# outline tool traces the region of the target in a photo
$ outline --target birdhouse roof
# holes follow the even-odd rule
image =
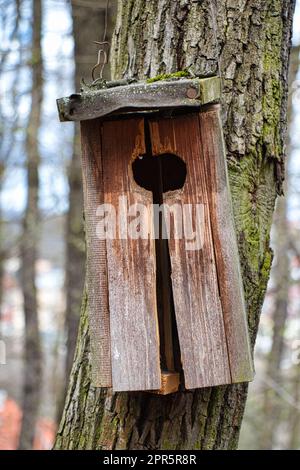
[[[208,103],[219,102],[221,93],[220,80],[217,76],[207,78],[191,78],[169,79],[154,81],[146,81],[124,80],[108,82],[98,80],[90,86],[84,85],[80,93],[73,94],[68,97],[61,98],[57,100],[60,121],[80,121],[93,119],[110,115],[120,115],[125,113],[160,110],[165,109],[188,108],[198,108]]]

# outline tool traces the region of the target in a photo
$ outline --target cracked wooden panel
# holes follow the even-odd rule
[[[143,119],[127,119],[120,121],[103,122],[102,134],[103,163],[104,181],[104,201],[115,209],[117,218],[115,226],[117,231],[107,242],[107,251],[112,361],[112,375],[113,391],[120,391],[157,390],[161,388],[161,378],[159,348],[159,340],[156,302],[155,245],[154,240],[144,235],[152,230],[153,221],[152,194],[137,185],[134,181],[132,174],[132,161],[139,155],[145,153]],[[133,215],[127,225],[126,218],[120,219],[122,210],[133,206],[137,208],[139,204],[144,206],[140,206],[140,227],[145,231],[142,238],[135,238],[135,229],[139,230],[137,226],[137,221]],[[130,236],[126,236],[129,230]]]
[[[226,167],[225,154],[220,116],[220,106],[214,105],[206,111],[199,114],[199,121],[201,137],[202,158],[204,158],[207,181],[212,228],[220,290],[227,340],[232,382],[241,382],[253,380],[254,371],[249,338],[240,265],[233,215],[231,199]]]
[[[171,224],[169,247],[171,261],[173,290],[177,325],[179,337],[182,363],[186,388],[190,389],[231,383],[229,364],[222,309],[220,300],[208,201],[208,192],[205,176],[204,162],[201,154],[198,117],[197,113],[172,119],[161,119],[154,121],[151,125],[153,154],[161,154],[167,151],[177,155],[184,160],[187,166],[187,175],[186,182],[182,189],[164,194],[164,203],[171,208],[175,203],[181,208],[183,225],[186,229],[190,217],[187,211],[188,205],[193,205],[192,219],[198,223],[192,226],[198,234],[193,247],[193,240],[188,240],[186,232],[184,238],[175,237],[175,225]]]
[[[104,202],[102,163],[100,133],[100,120],[95,120],[91,121],[81,122],[82,160],[83,184],[86,241],[87,249],[87,276],[86,283],[88,298],[89,330],[91,347],[91,357],[92,379],[93,386],[100,387],[111,387],[112,383],[111,373],[110,328],[108,300],[107,268],[106,259],[106,245],[105,240],[101,240],[97,237],[96,230],[97,219],[96,216],[97,207]]]

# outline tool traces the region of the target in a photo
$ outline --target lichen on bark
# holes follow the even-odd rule
[[[200,76],[207,76],[220,73],[223,79],[222,102],[224,132],[226,141],[228,166],[252,344],[254,346],[261,308],[270,272],[272,253],[269,246],[269,237],[275,200],[282,187],[286,129],[287,73],[294,0],[222,0],[194,2],[187,0],[120,0],[112,49],[112,70],[114,79],[133,77],[143,79],[187,69]],[[84,301],[78,344],[64,413],[57,437],[56,448],[75,449],[236,449],[247,393],[247,384],[183,392],[164,397],[143,393],[124,393],[112,395],[110,391],[92,388],[90,381],[88,323]]]

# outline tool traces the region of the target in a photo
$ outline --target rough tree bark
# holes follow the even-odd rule
[[[198,75],[222,74],[223,80],[223,115],[230,179],[241,260],[252,344],[254,345],[262,305],[270,270],[272,255],[269,245],[269,236],[275,200],[282,187],[286,123],[287,82],[288,62],[294,1],[282,0],[204,0],[200,1],[182,0],[121,0],[118,4],[117,22],[113,44],[112,59],[113,78],[128,77],[144,78],[188,68]],[[90,382],[89,340],[85,298],[83,303],[79,337],[65,409],[56,440],[56,449],[236,449],[247,393],[247,384],[176,393],[167,397],[157,396],[146,393],[121,393],[113,395],[108,391],[92,388]]]
[[[21,274],[24,304],[25,328],[25,351],[24,374],[23,403],[22,407],[23,413],[19,449],[32,449],[35,433],[35,426],[38,415],[41,389],[41,351],[39,334],[37,296],[35,278],[35,266],[37,257],[38,225],[39,220],[38,201],[39,182],[38,171],[40,156],[39,156],[38,133],[40,127],[43,83],[43,67],[41,51],[42,11],[42,5],[41,0],[33,1],[33,21],[31,62],[32,72],[31,107],[27,129],[26,142],[26,149],[27,161],[26,165],[27,177],[27,199],[23,227],[23,234],[21,244],[21,259],[22,263]]]

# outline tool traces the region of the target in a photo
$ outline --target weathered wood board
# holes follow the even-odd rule
[[[113,391],[120,391],[157,390],[161,388],[161,379],[158,324],[156,298],[156,287],[155,242],[151,237],[134,239],[132,231],[128,238],[124,232],[121,238],[117,237],[107,240],[107,258],[108,268],[111,339],[112,375]],[[148,227],[150,234],[153,229],[152,198],[152,193],[138,186],[133,179],[131,165],[134,159],[145,152],[143,119],[130,119],[116,122],[104,122],[102,129],[103,167],[104,181],[104,201],[117,209],[117,215],[120,216],[120,197],[127,198],[127,206],[142,204],[147,208],[141,223],[144,229]],[[123,219],[116,228],[126,231],[126,223]]]
[[[174,153],[184,160],[187,166],[187,177],[184,187],[180,190],[173,191],[165,194],[164,203],[168,205],[179,204],[184,209],[185,205],[200,205],[199,212],[203,219],[197,225],[200,242],[195,244],[194,249],[186,249],[187,238],[176,239],[172,230],[170,235],[169,246],[172,269],[172,278],[175,309],[181,352],[181,356],[186,388],[190,389],[230,383],[231,379],[223,315],[219,294],[208,201],[208,192],[205,175],[205,169],[200,146],[198,114],[192,114],[172,119],[158,119],[151,124],[153,154]]]
[[[253,380],[254,373],[253,364],[249,341],[247,318],[245,308],[242,279],[240,271],[240,263],[228,179],[225,153],[219,105],[212,105],[207,109],[199,114],[199,118],[202,154],[205,165],[211,221],[213,230],[213,237],[222,305],[224,318],[232,382],[235,383]]]
[[[58,99],[57,103],[59,115],[61,121],[68,121],[89,120],[124,110],[142,110],[170,108],[179,108],[183,107],[198,108],[204,104],[219,100],[221,91],[220,80],[218,77],[158,81],[153,83],[139,82],[123,86],[116,86],[112,88],[103,88],[98,90],[91,87],[89,91],[80,93],[73,94],[69,97]]]
[[[84,203],[85,225],[87,252],[87,272],[86,285],[88,296],[88,306],[92,372],[92,382],[94,386],[103,387],[112,387],[111,368],[110,335],[109,309],[108,302],[107,261],[105,240],[101,240],[97,237],[96,230],[97,220],[96,211],[98,206],[104,203],[102,162],[100,132],[100,120],[94,120],[81,122],[82,160],[83,184]]]

